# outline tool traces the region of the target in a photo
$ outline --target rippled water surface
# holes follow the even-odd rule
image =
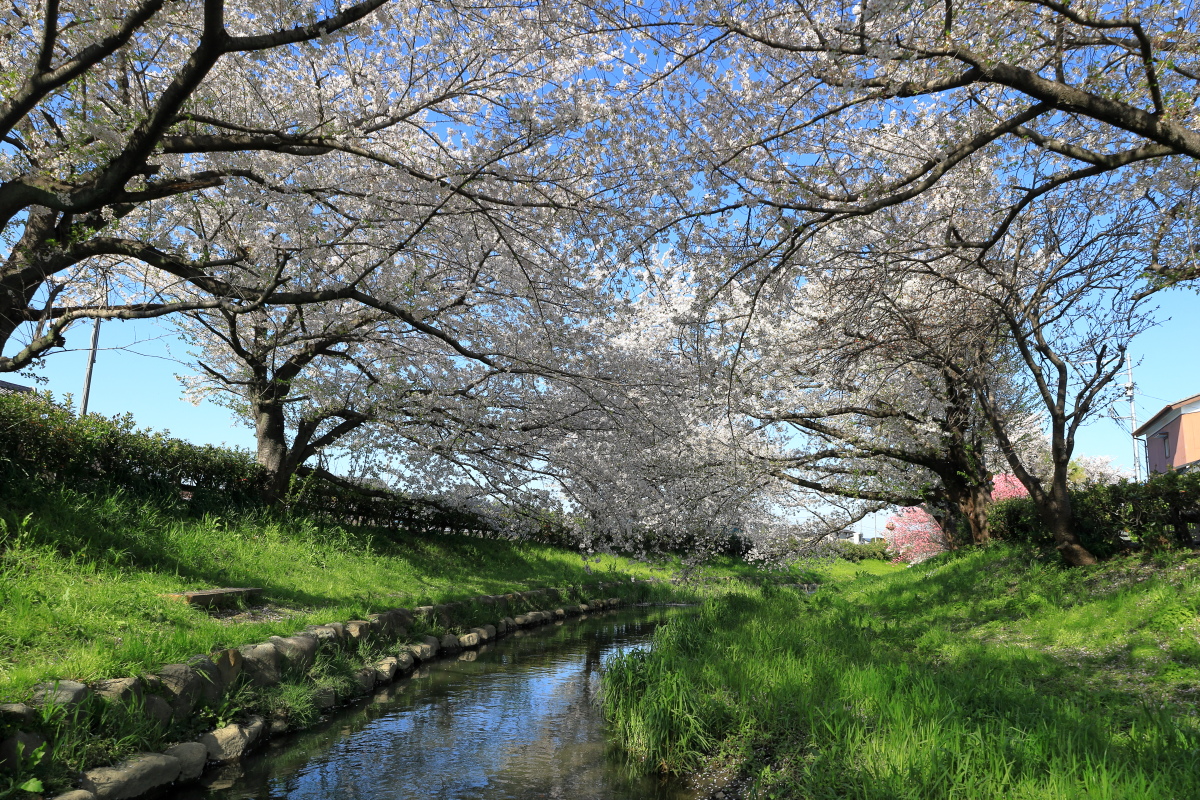
[[[599,666],[615,652],[646,643],[654,627],[677,609],[631,609],[524,631],[456,658],[434,662],[377,694],[371,704],[346,711],[310,731],[280,739],[242,762],[205,775],[206,788],[179,795],[190,800],[259,798],[377,800],[452,800],[523,800],[527,798],[561,798],[565,800],[688,800],[691,795],[675,785],[630,777],[618,753],[605,745],[605,726],[594,700],[599,689]]]

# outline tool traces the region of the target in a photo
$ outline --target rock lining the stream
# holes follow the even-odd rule
[[[270,641],[219,650],[160,668],[156,675],[102,680],[91,687],[75,681],[59,680],[37,686],[30,705],[8,704],[1,709],[6,719],[32,723],[40,716],[34,706],[49,703],[75,710],[94,696],[108,703],[136,704],[165,731],[171,721],[185,718],[199,708],[217,705],[224,693],[243,680],[260,687],[277,686],[285,677],[301,675],[311,667],[319,650],[356,646],[369,639],[377,643],[396,642],[390,655],[357,671],[358,697],[413,670],[421,662],[445,655],[471,661],[496,638],[594,610],[622,605],[622,600],[612,598],[501,617],[495,623],[477,626],[462,634],[447,633],[440,639],[427,635],[419,642],[397,642],[407,636],[407,628],[417,617],[451,626],[453,612],[471,602],[495,608],[544,598],[559,601],[569,594],[561,589],[542,589],[516,593],[484,596],[463,602],[386,611],[361,620],[315,626],[287,637],[273,636]],[[268,722],[253,716],[242,724],[235,723],[207,732],[195,741],[175,744],[162,753],[137,754],[118,765],[87,770],[80,776],[80,788],[57,796],[52,800],[131,800],[180,781],[194,780],[208,767],[235,762],[270,735],[286,729],[286,718],[277,717]],[[18,742],[26,751],[44,741],[36,732],[18,730],[0,742],[0,769],[4,768],[9,750],[14,757]],[[320,711],[330,710],[343,700],[331,688],[316,689],[312,700]]]

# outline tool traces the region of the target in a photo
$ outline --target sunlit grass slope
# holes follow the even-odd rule
[[[610,666],[604,681],[606,709],[623,744],[646,767],[684,772],[715,765],[753,777],[761,797],[790,798],[1177,798],[1200,797],[1200,644],[1200,558],[1125,559],[1090,571],[1061,569],[1023,550],[997,547],[944,557],[895,574],[824,587],[812,598],[789,590],[748,590],[707,601],[698,615],[660,630],[653,652],[632,654]]]
[[[448,535],[423,538],[394,533],[382,534],[251,512],[191,519],[179,503],[140,499],[120,493],[90,494],[65,489],[17,493],[0,489],[0,698],[20,698],[33,683],[52,678],[87,680],[142,673],[218,646],[229,647],[295,631],[306,625],[361,618],[372,612],[529,588],[672,576],[675,564],[665,562],[656,567],[606,556],[585,564],[579,554],[546,546]],[[162,596],[182,590],[242,586],[262,587],[260,612],[224,620]]]

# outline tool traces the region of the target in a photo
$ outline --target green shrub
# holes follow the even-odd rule
[[[1122,533],[1129,541],[1149,547],[1160,547],[1185,539],[1188,521],[1200,521],[1200,472],[1171,472],[1154,475],[1143,484],[1124,480],[1114,484],[1093,486],[1071,493],[1076,531],[1084,545],[1097,556],[1106,557],[1122,547]],[[1000,540],[1026,543],[1041,547],[1051,546],[1054,540],[1040,518],[1032,500],[1026,497],[1006,500],[994,503],[987,513],[993,537]]]
[[[888,551],[888,542],[882,538],[876,538],[869,542],[858,544],[851,542],[838,542],[838,556],[852,563],[858,563],[865,560],[891,561],[893,554]]]

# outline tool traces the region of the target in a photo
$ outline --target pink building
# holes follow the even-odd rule
[[[1179,469],[1200,461],[1200,393],[1166,406],[1135,431],[1133,435],[1145,438],[1148,468],[1151,473],[1161,473],[1173,469]]]

